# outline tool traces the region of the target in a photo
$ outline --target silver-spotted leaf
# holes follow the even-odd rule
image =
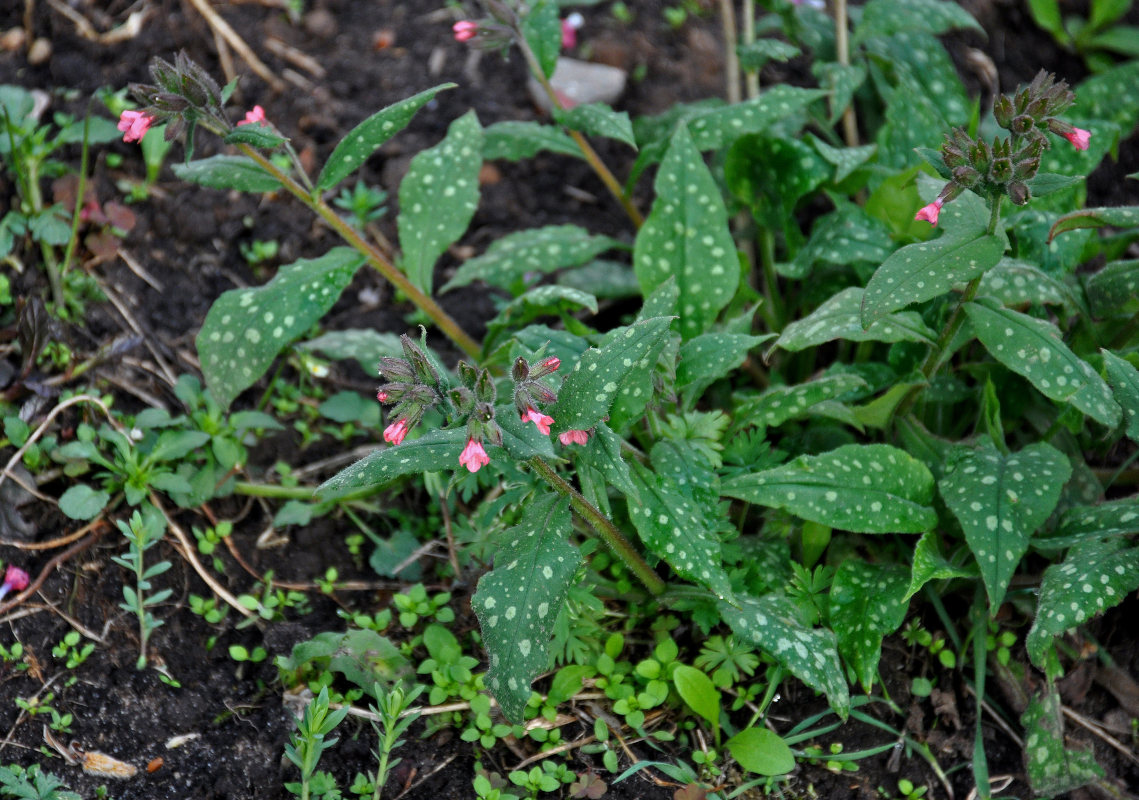
[[[318,352],[333,360],[355,359],[366,373],[370,375],[376,374],[380,359],[384,357],[402,357],[402,346],[398,336],[393,333],[383,333],[370,329],[346,329],[334,331],[329,331],[315,338],[299,344],[298,348],[312,352]]]
[[[1058,219],[1053,225],[1049,233],[1048,240],[1050,241],[1057,236],[1068,231],[1083,228],[1117,227],[1130,228],[1139,227],[1139,206],[1127,206],[1123,207],[1104,207],[1084,209],[1066,214]]]
[[[555,120],[571,130],[579,131],[590,135],[615,139],[636,149],[636,143],[631,122],[627,112],[617,112],[603,103],[592,103],[573,107],[568,110],[555,110]]]
[[[172,164],[173,172],[181,179],[215,189],[233,189],[245,192],[259,193],[275,191],[281,188],[280,182],[250,157],[240,155],[216,155],[206,158],[194,160],[187,164],[179,163]]]
[[[629,507],[629,513],[641,539],[649,550],[669,564],[678,575],[707,588],[721,598],[731,598],[730,582],[722,564],[720,541],[715,532],[709,529],[701,507],[681,490],[678,484],[669,477],[656,474],[634,463],[633,477],[640,500],[638,505]]]
[[[1033,696],[1020,721],[1025,731],[1024,754],[1029,781],[1035,795],[1039,797],[1056,797],[1104,776],[1091,751],[1067,749],[1065,742],[1062,709],[1059,694],[1049,690],[1041,697]]]
[[[845,530],[866,533],[918,533],[931,529],[938,520],[930,504],[933,497],[933,477],[926,466],[903,451],[888,445],[870,445],[846,445],[818,456],[804,455],[780,467],[729,479],[722,484],[722,494],[756,504],[783,509],[804,519]]]
[[[670,318],[654,317],[637,323],[615,332],[602,348],[591,348],[583,354],[565,380],[559,392],[558,404],[552,413],[556,420],[554,428],[558,433],[570,430],[589,430],[604,418],[618,393],[641,362],[655,360],[668,335]]]
[[[976,449],[963,449],[953,455],[939,484],[941,496],[961,525],[967,543],[978,563],[994,615],[1002,602],[1010,580],[1028,547],[1030,538],[1055,509],[1062,489],[1072,472],[1067,457],[1047,443],[1037,443],[1009,455],[1001,454],[987,438],[984,446]]]
[[[483,158],[487,160],[501,160],[517,161],[532,157],[541,150],[582,158],[582,152],[576,143],[560,128],[535,122],[509,120],[492,124],[484,129]]]
[[[226,291],[211,307],[195,341],[203,374],[214,397],[224,408],[264,374],[281,351],[323,317],[334,304],[363,262],[363,257],[351,248],[337,247],[318,259],[303,259],[280,268],[276,276],[265,286]]]
[[[795,87],[785,84],[778,84],[765,90],[756,98],[732,105],[716,108],[699,113],[689,120],[688,125],[694,146],[701,151],[717,149],[741,135],[760,132],[803,111],[811,103],[827,95],[825,91]]]
[[[815,405],[853,391],[866,388],[866,380],[852,373],[824,377],[792,386],[771,387],[758,397],[741,403],[734,412],[734,418],[770,428],[776,427],[789,420],[807,416]]]
[[[560,268],[579,266],[586,263],[599,254],[617,246],[618,242],[606,236],[596,236],[575,225],[557,225],[526,230],[505,236],[493,242],[484,254],[466,261],[444,287],[445,291],[466,285],[475,280],[481,280],[491,285],[507,288],[528,273],[548,273]]]
[[[865,64],[844,65],[834,62],[815,60],[811,65],[811,70],[817,80],[820,87],[828,92],[829,117],[828,122],[833,126],[849,106],[855,91],[866,81],[867,71]],[[836,182],[842,179],[836,177]]]
[[[795,604],[783,595],[768,594],[760,597],[738,596],[733,604],[720,600],[718,607],[721,617],[738,637],[764,650],[807,686],[826,695],[830,707],[844,720],[850,708],[849,690],[840,660],[834,633],[827,630],[806,627],[799,622]]]
[[[337,144],[322,170],[316,184],[317,191],[324,191],[332,188],[363,164],[382,145],[406,127],[417,112],[441,91],[456,87],[452,82],[433,87],[378,111],[358,124]]]
[[[738,256],[728,225],[728,216],[719,188],[685,127],[681,126],[676,131],[655,179],[656,199],[649,215],[636,237],[633,264],[644,294],[648,294],[670,278],[674,278],[680,290],[680,333],[687,340],[703,332],[734,295],[739,283],[740,271]]]
[[[790,351],[798,351],[837,339],[853,341],[912,341],[932,344],[937,335],[923,321],[919,313],[906,311],[883,315],[864,330],[861,321],[861,309],[864,290],[860,287],[848,287],[830,298],[803,319],[788,323],[774,345]]]
[[[1120,65],[1088,78],[1076,87],[1076,108],[1090,117],[1112,121],[1125,131],[1132,131],[1139,120],[1139,61],[1129,60]]]
[[[578,455],[579,460],[587,464],[600,473],[609,485],[626,494],[635,504],[639,504],[638,490],[632,479],[628,463],[623,458],[621,452],[622,439],[615,434],[609,427],[602,423],[597,425],[584,448],[571,447],[571,451]]]
[[[712,381],[724,376],[744,362],[750,349],[772,338],[774,334],[755,336],[740,334],[713,332],[700,335],[683,343],[680,349],[680,361],[677,367],[677,387],[702,389]]]
[[[521,31],[533,53],[542,72],[546,78],[552,77],[555,71],[562,42],[562,30],[559,15],[559,3],[555,0],[537,0],[528,5],[528,10],[524,15],[521,22]]]
[[[1139,259],[1111,262],[1088,279],[1086,285],[1086,294],[1093,315],[1097,317],[1122,316],[1131,316],[1139,314]]]
[[[949,0],[909,0],[902,6],[890,0],[871,0],[865,6],[861,17],[852,37],[856,43],[872,37],[887,37],[900,32],[914,31],[932,34],[939,34],[956,29],[973,29],[983,34],[984,30],[974,17],[958,4]]]
[[[1074,309],[1076,304],[1071,292],[1066,285],[1034,264],[1026,261],[1004,258],[998,264],[984,274],[977,295],[996,298],[1003,306],[1056,305]]]
[[[909,575],[902,566],[890,564],[870,564],[857,559],[848,559],[841,564],[835,574],[830,593],[830,625],[836,634],[840,652],[851,667],[864,690],[870,692],[877,676],[883,638],[894,632],[904,621],[908,605],[904,598],[909,582]]]
[[[1117,605],[1139,587],[1139,547],[1131,546],[1121,538],[1087,540],[1072,548],[1062,563],[1052,565],[1045,570],[1041,585],[1036,616],[1026,640],[1026,649],[1033,663],[1043,668],[1047,648],[1055,636],[1088,620],[1097,614]]]
[[[1123,410],[1126,434],[1133,441],[1139,443],[1139,370],[1130,362],[1107,350],[1102,350],[1108,382],[1112,388],[1116,400]]]
[[[967,303],[965,308],[977,337],[995,359],[1013,371],[1025,377],[1040,391],[1051,399],[1069,403],[1105,426],[1113,427],[1120,422],[1122,410],[1113,398],[1110,387],[1089,364],[1074,353],[1063,343],[1059,330],[1047,321],[1037,319],[1008,308],[995,308],[979,302]]]
[[[531,692],[530,683],[549,667],[549,645],[554,625],[581,559],[579,550],[568,542],[570,519],[568,503],[553,493],[538,495],[526,504],[521,523],[503,533],[495,557],[495,567],[479,580],[471,605],[477,616],[490,661],[487,684],[508,719],[520,723]]]
[[[400,445],[379,448],[335,475],[317,488],[315,494],[321,501],[332,500],[366,489],[383,485],[401,476],[420,472],[459,469],[458,459],[466,442],[467,434],[464,427],[450,430],[432,430],[415,439],[407,439]]]
[[[1060,537],[1076,537],[1068,544],[1074,544],[1078,539],[1107,537],[1139,533],[1139,497],[1131,497],[1103,503],[1093,506],[1077,506],[1069,508],[1062,515],[1056,534]]]
[[[400,184],[398,230],[402,256],[401,266],[413,284],[426,293],[431,293],[434,266],[438,257],[464,233],[475,211],[479,197],[478,173],[481,167],[482,129],[473,111],[453,121],[444,139],[438,145],[422,151],[413,158],[407,173]]]
[[[909,585],[902,599],[907,601],[929,581],[968,577],[976,578],[975,572],[950,562],[941,552],[938,534],[933,530],[923,533],[914,549],[910,581]]]
[[[959,284],[966,283],[997,264],[1000,260],[1004,250],[1004,243],[999,237],[982,232],[971,236],[956,236],[947,234],[929,242],[907,245],[890,255],[875,272],[865,289],[862,304],[862,325],[867,327],[885,314],[943,295]]]

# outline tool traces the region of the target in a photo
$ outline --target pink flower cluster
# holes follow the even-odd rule
[[[141,112],[132,110],[123,110],[116,128],[124,134],[123,141],[129,143],[141,140],[154,122],[153,118]]]
[[[474,38],[478,33],[478,27],[477,23],[467,20],[463,20],[453,24],[452,29],[455,40],[459,42],[466,42]]]

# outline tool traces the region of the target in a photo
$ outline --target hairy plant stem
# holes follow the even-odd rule
[[[644,560],[633,546],[610,520],[589,502],[566,481],[540,456],[533,456],[528,463],[554,490],[570,501],[571,506],[595,531],[616,555],[620,557],[653,596],[660,596],[666,589],[665,583]]]
[[[836,54],[838,63],[843,66],[850,66],[847,0],[834,0],[836,47]],[[859,143],[858,129],[852,98],[851,103],[843,110],[843,129],[845,141],[848,147],[856,147]]]
[[[376,248],[355,229],[338,216],[334,210],[319,197],[312,194],[293,178],[281,170],[260,152],[248,145],[238,144],[239,149],[280,182],[284,188],[300,200],[330,226],[351,246],[365,256],[370,265],[407,296],[409,300],[430,317],[435,325],[456,345],[472,358],[478,358],[481,347],[434,299],[420,290]]]
[[[583,157],[613,197],[621,206],[636,228],[640,228],[644,222],[644,218],[613,173],[579,131],[566,129],[582,153]],[[562,111],[566,110],[549,80],[545,75],[535,55],[521,32],[517,30],[515,39],[526,61],[531,73],[538,82],[547,96],[552,107]]]

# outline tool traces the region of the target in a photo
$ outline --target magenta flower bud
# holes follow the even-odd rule
[[[474,438],[470,438],[467,443],[459,458],[459,463],[473,473],[477,472],[481,467],[489,464],[490,460],[481,442]]]
[[[259,123],[264,123],[266,120],[264,109],[259,105],[255,105],[252,110],[246,113],[245,117],[237,123],[237,126]]]
[[[913,219],[928,221],[931,225],[936,226],[938,221],[939,213],[944,202],[941,198],[939,198],[920,209]]]
[[[389,394],[385,389],[381,389],[377,392],[376,399],[381,403],[387,403],[390,398]]]
[[[1091,132],[1080,128],[1074,128],[1071,132],[1060,134],[1065,138],[1078,150],[1088,150]]]
[[[4,582],[0,587],[0,600],[11,591],[19,592],[26,588],[29,582],[29,574],[17,566],[9,564],[6,570],[4,578]]]
[[[409,431],[410,427],[409,421],[404,417],[386,427],[383,433],[383,440],[393,445],[399,445],[404,439]]]
[[[452,28],[455,40],[459,42],[465,42],[475,37],[478,33],[478,27],[477,23],[467,20],[462,20],[454,24]]]
[[[570,430],[559,434],[558,438],[562,445],[568,446],[572,444],[584,445],[588,442],[589,432],[582,430],[574,430]]]
[[[522,422],[533,421],[542,435],[550,435],[550,425],[554,423],[554,418],[544,414],[530,406],[526,410],[521,416]]]
[[[132,142],[139,141],[143,138],[154,121],[151,117],[142,112],[131,110],[123,110],[116,128],[124,133],[123,142]]]

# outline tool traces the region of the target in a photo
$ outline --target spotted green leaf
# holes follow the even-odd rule
[[[452,123],[445,138],[436,146],[422,151],[413,158],[408,171],[400,185],[398,228],[400,245],[403,255],[401,265],[411,282],[427,294],[431,293],[434,266],[437,259],[466,229],[475,211],[479,196],[478,172],[481,166],[482,130],[477,118],[472,110]]]
[[[558,403],[553,412],[556,421],[555,432],[590,429],[603,419],[628,377],[642,361],[653,361],[667,337],[670,318],[656,317],[639,322],[620,330],[601,348],[591,348],[584,353],[565,380],[560,390]]]
[[[859,389],[865,389],[868,385],[863,378],[854,374],[840,374],[821,378],[796,385],[772,387],[758,397],[741,403],[734,412],[735,419],[770,428],[778,427],[788,420],[801,418],[810,414],[813,407],[820,403]]]
[[[1033,663],[1043,668],[1047,648],[1055,636],[1086,621],[1095,615],[1117,605],[1139,587],[1139,547],[1131,546],[1121,538],[1084,540],[1070,550],[1063,562],[1046,568],[1042,581],[1036,617],[1026,640],[1026,649]]]
[[[622,458],[621,451],[622,440],[609,427],[602,423],[597,425],[584,448],[572,448],[572,452],[579,454],[579,459],[599,472],[605,479],[607,483],[631,498],[639,505],[638,491],[632,479],[628,463]]]
[[[507,289],[527,273],[546,273],[562,268],[579,266],[620,244],[610,237],[590,234],[584,229],[574,225],[557,225],[526,230],[505,236],[493,242],[484,254],[466,261],[442,290],[446,291],[466,285],[476,280],[481,280],[491,285]]]
[[[261,149],[273,149],[288,141],[263,123],[241,124],[224,136],[223,141],[228,144],[246,144]]]
[[[604,137],[614,139],[630,146],[635,150],[637,147],[630,118],[627,112],[617,112],[604,103],[593,103],[584,105],[575,106],[571,109],[555,111],[555,120],[567,128],[594,136]]]
[[[740,334],[713,332],[698,336],[683,343],[680,349],[680,361],[677,367],[676,384],[678,388],[699,391],[715,380],[727,374],[743,363],[751,349],[772,338],[774,334],[755,336]]]
[[[452,82],[433,87],[378,111],[358,124],[339,142],[326,162],[316,183],[316,189],[322,192],[332,188],[354,171],[362,166],[375,151],[395,135],[406,127],[417,112],[440,92],[455,87]]]
[[[792,674],[812,689],[825,693],[830,706],[843,720],[847,717],[850,707],[849,691],[839,657],[835,635],[831,631],[803,626],[798,620],[798,609],[792,601],[780,594],[768,594],[760,597],[738,596],[734,602],[721,601],[717,604],[722,618],[739,638],[760,648],[773,657]]]
[[[428,471],[449,470],[459,468],[458,458],[465,444],[467,436],[465,428],[447,430],[432,430],[415,439],[409,438],[399,445],[379,448],[335,475],[317,488],[315,494],[322,501],[334,500],[364,489],[381,486],[401,476]]]
[[[173,172],[181,179],[215,189],[233,189],[245,192],[259,193],[276,191],[281,188],[280,182],[252,159],[246,156],[236,155],[215,155],[210,157],[183,163],[172,164]]]
[[[953,454],[939,485],[941,496],[962,527],[968,545],[978,563],[994,615],[1000,606],[1012,576],[1028,547],[1030,538],[1054,510],[1063,487],[1072,473],[1065,455],[1046,443],[1037,443],[1009,455],[1001,454],[987,438],[984,445],[976,449],[961,449]]]
[[[1020,721],[1025,731],[1024,753],[1028,778],[1036,797],[1056,797],[1104,776],[1091,751],[1068,749],[1065,744],[1063,718],[1060,697],[1056,691],[1047,691],[1042,697],[1033,696]]]
[[[845,530],[865,533],[922,532],[936,525],[937,517],[931,506],[934,482],[927,467],[903,451],[888,445],[846,445],[818,456],[804,455],[780,467],[729,479],[722,484],[722,494],[756,504],[783,509],[804,519]]]
[[[720,541],[716,533],[709,529],[701,507],[681,490],[680,486],[668,476],[656,474],[634,463],[633,477],[640,503],[629,507],[630,516],[642,541],[653,554],[662,559],[680,576],[705,587],[721,598],[730,598],[732,594],[729,579],[722,565]]]
[[[795,352],[837,339],[853,341],[912,341],[932,344],[937,335],[923,322],[919,313],[906,311],[883,315],[864,329],[861,323],[861,309],[864,290],[860,287],[848,287],[830,298],[809,315],[786,326],[774,346]]]
[[[790,225],[788,219],[799,200],[826,181],[831,171],[827,162],[814,148],[796,139],[766,134],[750,134],[738,138],[728,152],[724,165],[725,180],[733,196],[748,206],[761,224],[778,229]]]
[[[1130,362],[1107,350],[1102,350],[1108,382],[1112,388],[1115,398],[1123,410],[1127,436],[1133,441],[1139,443],[1139,370]]]
[[[861,262],[879,264],[888,257],[895,247],[889,229],[882,223],[854,204],[838,200],[838,209],[816,220],[806,245],[802,247],[791,263],[777,263],[776,268],[784,276],[794,278],[805,278],[816,263],[824,263],[846,267]]]
[[[542,434],[533,423],[523,422],[512,403],[508,402],[495,407],[495,418],[503,437],[502,448],[514,461],[524,461],[536,455],[549,459],[554,457],[552,441],[550,436]],[[493,462],[498,456],[496,448],[488,444],[487,451]]]
[[[933,530],[923,533],[914,549],[909,585],[902,599],[906,602],[929,581],[968,577],[976,577],[975,573],[948,560],[941,552],[938,534]]]
[[[1109,263],[1101,270],[1090,277],[1086,284],[1086,293],[1093,315],[1097,317],[1118,316],[1131,316],[1139,313],[1139,260],[1127,260]]]
[[[587,292],[564,286],[547,284],[535,287],[524,293],[505,306],[488,324],[488,329],[512,328],[523,325],[540,316],[556,316],[561,313],[583,308],[594,314],[598,311],[597,298]]]
[[[779,84],[765,90],[756,98],[739,103],[699,112],[690,119],[688,123],[693,145],[701,152],[721,148],[727,143],[741,135],[760,132],[803,111],[808,105],[827,95],[825,91],[795,87],[784,84]]]
[[[809,134],[811,143],[816,150],[825,160],[836,168],[832,180],[835,184],[841,182],[875,155],[878,147],[873,144],[856,147],[833,147],[814,135]]]
[[[1139,121],[1139,61],[1131,60],[1123,64],[1088,78],[1075,88],[1076,106],[1080,113],[1096,119],[1110,120],[1126,131],[1131,131]]]
[[[903,599],[909,582],[909,575],[902,566],[889,564],[870,564],[857,559],[847,559],[840,565],[833,579],[830,595],[830,626],[836,633],[839,650],[866,692],[870,692],[877,676],[883,638],[893,632],[902,624],[909,604]]]
[[[335,331],[329,331],[315,338],[299,344],[298,348],[312,352],[318,352],[333,360],[354,359],[368,375],[377,374],[380,357],[402,357],[402,346],[398,336],[392,333],[381,333],[372,329],[346,329]]]
[[[1077,303],[1066,285],[1034,264],[1026,261],[1004,258],[998,264],[984,274],[977,295],[992,297],[1005,306],[1052,305],[1075,309]]]
[[[833,125],[837,122],[851,102],[855,91],[865,82],[867,70],[864,64],[844,65],[835,62],[815,61],[811,66],[812,72],[818,81],[820,87],[829,93],[829,112],[828,122]]]
[[[774,38],[761,38],[752,42],[738,45],[737,50],[741,69],[759,71],[769,61],[773,60],[781,62],[786,62],[802,53],[800,48],[792,44]]]
[[[1139,533],[1139,497],[1132,497],[1091,506],[1077,506],[1067,509],[1062,516],[1057,531],[1057,535],[1063,537],[1099,538]]]
[[[956,29],[972,29],[984,35],[984,30],[972,15],[958,4],[949,0],[908,0],[903,5],[891,0],[871,0],[864,6],[862,15],[851,38],[857,43],[872,37],[888,37],[900,32],[915,31],[932,34],[939,34]]]
[[[567,541],[571,526],[568,504],[552,492],[532,498],[524,507],[521,524],[503,532],[495,558],[495,568],[481,577],[470,603],[478,618],[490,663],[486,682],[509,721],[521,722],[531,692],[530,683],[549,667],[549,644],[555,622],[581,559],[580,551]]]
[[[656,197],[651,212],[635,238],[634,267],[644,294],[648,294],[671,277],[676,280],[680,293],[680,333],[686,340],[704,332],[733,296],[738,286],[740,273],[739,260],[728,225],[728,216],[719,188],[685,127],[681,126],[675,133],[655,180]]]
[[[517,161],[532,157],[541,150],[582,158],[582,152],[575,142],[560,128],[535,122],[509,120],[490,125],[484,129],[483,158],[487,160],[502,160]]]
[[[1049,242],[1057,236],[1072,230],[1084,228],[1116,227],[1131,228],[1139,227],[1139,206],[1129,206],[1125,207],[1107,207],[1084,209],[1063,215],[1053,224],[1048,236]]]
[[[1122,413],[1107,384],[1087,363],[1072,352],[1062,341],[1059,330],[1049,323],[1006,308],[994,308],[979,302],[965,304],[965,308],[977,337],[995,359],[1013,371],[1025,377],[1040,391],[1053,400],[1069,403],[1102,424],[1112,428],[1119,423]]]
[[[529,11],[522,17],[521,32],[536,58],[542,72],[547,79],[554,74],[561,46],[562,33],[558,0],[537,0],[529,5]]]
[[[203,374],[214,397],[224,408],[266,372],[280,351],[304,333],[332,307],[363,262],[363,257],[349,247],[337,247],[318,259],[304,259],[282,267],[269,283],[261,287],[232,290],[224,293],[211,307],[195,340]]]
[[[865,328],[886,314],[945,294],[955,285],[968,282],[998,263],[1004,251],[1004,244],[999,237],[982,232],[955,236],[948,232],[936,240],[908,245],[895,252],[882,263],[871,278],[863,294],[861,320]]]

